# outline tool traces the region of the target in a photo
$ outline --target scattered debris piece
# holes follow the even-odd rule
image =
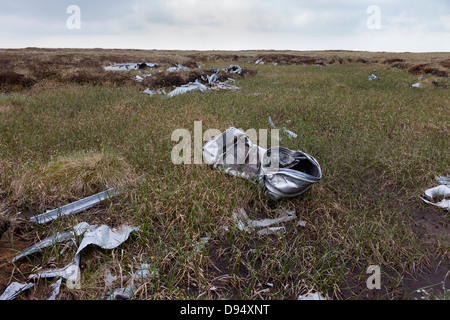
[[[297,224],[296,225],[296,226],[305,227],[306,225],[306,221],[300,220],[299,220]]]
[[[213,85],[217,82],[219,78],[217,73],[214,73],[209,76],[206,76],[207,80],[209,85]]]
[[[235,73],[239,75],[242,75],[243,70],[242,69],[240,66],[236,65],[231,65],[223,70],[228,73]]]
[[[371,74],[368,78],[369,81],[376,80],[380,80],[380,77],[377,76],[373,74]]]
[[[295,212],[294,211],[284,210],[282,212],[282,216],[278,218],[274,219],[254,220],[249,219],[249,218],[246,212],[245,212],[244,208],[240,207],[239,212],[240,216],[244,218],[247,224],[250,228],[261,228],[268,227],[272,225],[284,222],[290,221],[296,218]]]
[[[35,222],[40,224],[49,222],[59,217],[68,215],[78,213],[87,209],[107,199],[111,198],[119,193],[119,188],[111,188],[107,190],[88,197],[69,204],[63,206],[53,210],[47,211],[44,213],[34,217],[30,218],[30,221]]]
[[[4,233],[7,232],[10,226],[10,219],[7,214],[11,210],[8,208],[7,207],[5,211],[4,207],[3,209],[0,203],[0,239],[1,239]]]
[[[136,270],[125,288],[116,289],[111,295],[108,291],[107,296],[109,300],[120,300],[131,299],[134,295],[138,288],[147,282],[153,277],[158,275],[156,271],[151,270],[150,266],[147,264],[142,264],[139,269]]]
[[[423,78],[423,76],[419,76],[418,78],[418,82],[413,84],[412,83],[412,87],[418,88],[422,88],[423,86],[421,82],[421,81]]]
[[[57,295],[59,294],[60,288],[62,282],[62,278],[59,278],[58,280],[51,285],[52,291],[50,295],[46,300],[56,300]]]
[[[297,138],[297,134],[289,130],[285,127],[281,128],[281,129],[284,133],[288,135],[289,138],[293,138],[293,139]],[[273,128],[273,129],[277,129],[276,128],[270,116],[269,117],[269,126]]]
[[[446,175],[448,176],[437,176],[436,179],[438,182],[444,185],[450,186],[450,175]]]
[[[195,244],[192,245],[196,248],[196,250],[200,251],[209,241],[212,238],[208,237],[204,237],[200,238],[198,242]]]
[[[261,59],[259,59],[255,61],[255,64],[260,65],[264,65],[264,61]]]
[[[447,185],[442,184],[438,186],[428,189],[424,192],[424,196],[420,198],[424,201],[424,202],[444,209],[449,210],[450,210],[450,187]]]
[[[145,79],[144,78],[138,75],[136,75],[134,79],[139,82],[141,82]]]
[[[450,175],[446,176],[436,176],[436,180],[440,183],[440,185],[426,190],[421,198],[424,202],[450,211]]]
[[[169,68],[165,70],[171,72],[175,71],[182,70],[188,71],[190,69],[180,64],[175,64],[175,65],[176,66],[172,67]]]
[[[15,299],[18,294],[34,286],[34,283],[30,282],[30,283],[23,284],[18,282],[13,282],[5,289],[4,293],[0,296],[0,300],[11,300]]]
[[[225,82],[215,82],[210,88],[210,89],[215,91],[218,90],[240,90],[238,89],[240,88],[235,85],[231,85]]]
[[[253,144],[245,133],[233,127],[231,127],[224,132],[208,141],[202,148],[203,155],[205,162],[220,170],[229,174],[253,180],[258,180],[263,189],[264,193],[275,200],[285,197],[295,197],[308,190],[313,183],[319,182],[322,177],[322,173],[319,163],[311,156],[303,152],[291,150],[283,147],[274,147],[266,149]]]
[[[67,279],[66,286],[70,289],[81,289],[81,281],[80,268],[75,262],[71,262],[71,263],[60,269],[55,269],[45,270],[29,276],[30,279],[43,278],[52,278],[59,277]]]
[[[145,93],[151,96],[154,94],[154,91],[149,88],[146,89],[142,92]]]
[[[141,73],[141,75],[136,75],[134,78],[136,81],[142,83],[144,79],[152,76],[152,74],[145,74]]]
[[[300,295],[298,296],[298,300],[326,300],[320,293],[316,293],[312,294],[313,293],[309,293],[305,295]]]
[[[285,233],[286,231],[285,227],[283,226],[279,227],[270,227],[259,230],[257,233],[261,235],[266,235],[280,233]]]
[[[210,68],[211,73],[217,73],[221,70],[215,68],[212,66],[211,65],[211,70]]]
[[[249,218],[244,208],[240,207],[238,211],[232,213],[232,216],[236,223],[237,228],[241,231],[244,231],[249,233],[253,230],[260,228],[262,228],[256,232],[259,234],[271,234],[281,232],[285,232],[286,230],[284,226],[278,227],[270,227],[274,225],[281,223],[290,221],[296,218],[295,211],[283,210],[282,214],[279,218],[273,219],[253,220]]]

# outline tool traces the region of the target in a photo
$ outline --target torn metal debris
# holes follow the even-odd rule
[[[450,175],[446,175],[448,176],[437,176],[436,179],[439,183],[445,185],[450,186]]]
[[[145,74],[141,73],[141,75],[136,75],[134,78],[136,81],[142,83],[145,78],[150,77],[153,75],[151,74]]]
[[[30,221],[35,222],[40,224],[45,223],[66,215],[78,213],[87,209],[107,199],[111,198],[119,193],[119,188],[111,188],[107,190],[85,198],[77,201],[52,210],[47,211],[44,213],[31,218],[30,217]]]
[[[282,132],[283,132],[288,135],[289,138],[293,138],[293,139],[297,138],[297,134],[289,130],[285,127],[283,127],[281,128]],[[271,128],[276,129],[276,128],[270,116],[269,117],[269,125]]]
[[[145,93],[151,96],[154,94],[154,91],[149,88],[146,89],[142,92]]]
[[[131,299],[134,295],[138,288],[147,282],[154,277],[158,275],[156,271],[151,270],[150,265],[146,264],[142,264],[139,269],[136,270],[129,281],[125,288],[116,289],[113,293],[107,293],[108,299],[113,300],[120,300]]]
[[[380,77],[377,76],[373,74],[371,74],[368,78],[369,81],[376,80],[380,80]]]
[[[62,282],[62,278],[60,278],[50,286],[52,290],[50,296],[45,300],[56,300],[57,295],[59,294],[60,288]]]
[[[89,245],[95,245],[100,247],[103,249],[112,249],[118,246],[128,239],[129,235],[133,232],[138,230],[140,228],[123,225],[118,228],[111,228],[105,225],[98,226],[96,225],[88,225],[86,222],[83,227],[87,229],[83,232],[83,238],[75,254],[74,260],[63,268],[46,270],[30,275],[31,278],[61,277],[67,279],[67,287],[70,289],[78,289],[81,287],[80,272],[80,261],[81,251]]]
[[[0,296],[0,300],[11,300],[15,299],[18,294],[34,286],[34,283],[30,282],[31,283],[25,283],[25,284],[17,282],[13,282],[5,289],[4,293]]]
[[[205,162],[229,174],[249,179],[252,181],[258,181],[262,188],[264,193],[273,199],[276,200],[286,197],[294,197],[299,195],[309,189],[312,184],[319,182],[322,177],[322,173],[319,163],[311,156],[303,152],[291,150],[283,147],[274,147],[267,149],[261,147],[253,144],[245,133],[233,127],[229,127],[226,131],[207,142],[202,148],[203,156]]]
[[[14,263],[26,256],[40,251],[45,248],[53,245],[57,243],[65,242],[69,240],[75,240],[75,236],[80,236],[91,227],[87,222],[82,222],[73,227],[73,230],[68,230],[46,238],[33,245],[21,253],[16,256],[12,259],[12,263]]]
[[[264,61],[261,59],[259,59],[255,61],[255,64],[258,65],[264,65]]]

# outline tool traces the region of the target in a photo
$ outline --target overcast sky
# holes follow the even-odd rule
[[[263,49],[292,50],[320,50],[337,49],[352,50],[410,52],[450,51],[450,0],[381,0],[377,1],[335,0],[314,1],[290,0],[113,0],[101,0],[0,0],[0,48],[40,47],[81,48],[184,49],[189,50],[240,50]],[[77,5],[80,12],[67,10],[70,5]]]

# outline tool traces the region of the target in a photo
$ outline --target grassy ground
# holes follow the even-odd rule
[[[124,223],[139,226],[140,230],[118,248],[111,250],[89,248],[81,257],[82,289],[72,290],[62,287],[59,299],[102,299],[108,290],[123,286],[137,265],[148,263],[158,274],[138,289],[135,299],[297,299],[298,295],[317,291],[331,299],[420,299],[419,289],[426,289],[428,299],[448,298],[449,278],[449,213],[422,203],[419,197],[425,189],[436,185],[435,176],[449,174],[450,109],[446,61],[450,59],[449,53],[419,54],[400,54],[353,52],[286,52],[290,54],[312,57],[323,65],[292,63],[256,65],[252,63],[261,55],[277,52],[185,52],[27,49],[0,51],[1,60],[9,62],[6,69],[32,80],[18,88],[5,80],[0,100],[0,198],[10,223],[0,242],[0,293],[11,281],[27,282],[26,278],[37,267],[62,267],[72,260],[76,248],[57,254],[62,248],[58,244],[41,253],[12,265],[9,258],[38,240],[84,221],[116,227]],[[256,186],[243,179],[231,177],[206,165],[174,165],[171,161],[172,131],[183,127],[193,133],[195,121],[202,121],[203,131],[213,128],[223,131],[229,127],[267,129],[269,115],[278,126],[285,126],[299,135],[295,140],[282,135],[281,145],[308,153],[317,159],[323,169],[323,179],[306,193],[296,198],[272,202]],[[43,175],[40,191],[51,190],[57,182],[45,178],[59,157],[72,157],[80,153],[102,154],[106,152],[127,164],[123,179],[129,186],[123,194],[88,211],[42,226],[27,222],[30,216],[54,208],[35,201],[37,191],[30,188],[18,195],[15,185],[30,186],[29,176]],[[237,78],[238,91],[194,92],[170,98],[159,95],[149,96],[141,93],[145,85],[132,80],[135,71],[105,76],[102,66],[110,62],[137,62],[142,61],[169,65],[175,62],[202,66],[202,70],[238,64],[258,73]],[[286,233],[268,236],[241,232],[234,225],[231,214],[243,206],[252,218],[276,217],[278,209],[296,210],[297,221],[285,223]],[[39,280],[34,287],[17,299],[44,299],[48,293],[50,280]],[[366,285],[368,265],[380,265],[382,289],[369,290]],[[95,181],[100,189],[107,188],[109,171],[100,162],[96,168],[106,176]],[[425,88],[411,88],[420,74],[424,75]],[[107,271],[118,277],[109,288],[106,284]],[[195,246],[204,236],[211,238],[200,250]],[[367,81],[375,67],[380,81]],[[144,174],[146,179],[134,184],[129,181]],[[71,189],[74,180],[66,179],[66,189]],[[306,221],[306,226],[297,225],[298,220]],[[57,199],[62,204],[69,200],[62,197]]]

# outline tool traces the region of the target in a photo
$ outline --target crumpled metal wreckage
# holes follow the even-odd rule
[[[231,126],[224,132],[208,141],[202,148],[202,152],[205,162],[220,170],[232,175],[242,177],[259,183],[264,193],[274,200],[278,200],[286,197],[295,197],[306,191],[315,183],[319,182],[322,177],[321,167],[315,158],[308,154],[300,151],[293,150],[283,147],[274,147],[265,149],[252,143],[247,135],[243,132]]]
[[[236,65],[231,65],[223,70],[227,73],[233,73],[237,74],[242,75],[243,70],[240,66]]]
[[[183,85],[177,87],[167,94],[167,97],[171,97],[193,91],[198,91],[205,92],[211,90],[237,90],[240,88],[235,85],[228,84],[231,81],[235,82],[235,80],[230,78],[224,82],[219,81],[218,73],[221,71],[211,66],[211,75],[201,76],[201,78],[187,84]],[[237,65],[231,65],[223,70],[227,73],[235,73],[241,75],[242,73],[242,68]],[[187,68],[178,64],[174,67],[169,68],[165,71],[189,70]],[[142,92],[152,96],[156,92],[148,88]],[[143,78],[140,76],[136,76],[136,81],[142,82]],[[208,83],[208,87],[201,83],[201,80]]]

